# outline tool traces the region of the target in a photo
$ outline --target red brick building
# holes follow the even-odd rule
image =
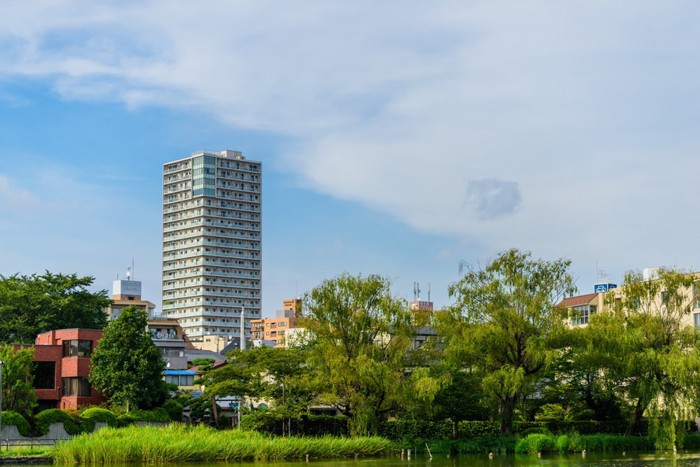
[[[60,329],[46,332],[38,335],[35,341],[35,351],[34,360],[36,365],[34,385],[40,408],[76,408],[87,405],[95,405],[105,402],[105,398],[90,385],[87,379],[90,371],[91,355],[102,335],[102,331],[85,329]]]

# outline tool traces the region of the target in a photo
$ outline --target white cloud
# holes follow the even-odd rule
[[[0,174],[0,211],[20,213],[34,208],[39,204],[38,198],[28,189],[18,186],[16,182],[11,179],[7,176]]]
[[[293,7],[262,1],[175,3],[165,1],[94,4],[67,2],[6,4],[0,21],[1,73],[10,78],[26,76],[48,79],[66,99],[116,99],[131,106],[156,105],[203,109],[236,127],[263,129],[295,137],[296,143],[281,162],[298,174],[306,187],[341,198],[360,202],[424,231],[480,239],[494,250],[518,245],[549,256],[569,256],[586,261],[593,255],[614,257],[630,265],[636,258],[695,250],[692,233],[700,224],[692,215],[700,191],[695,180],[700,164],[697,157],[700,54],[699,8],[696,2],[661,3],[648,1],[510,2],[304,2]],[[465,201],[465,187],[473,180],[505,180],[516,185],[519,203],[512,202],[496,216]],[[683,230],[668,226],[683,218]]]

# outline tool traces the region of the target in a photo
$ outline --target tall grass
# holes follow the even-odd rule
[[[299,459],[308,455],[312,458],[323,458],[380,455],[391,445],[388,440],[376,437],[357,438],[353,439],[325,437],[317,438],[270,438],[255,432],[239,431],[218,431],[202,426],[190,427],[183,425],[171,425],[167,427],[140,427],[134,426],[120,429],[106,428],[96,433],[81,435],[58,445],[52,450],[55,463],[73,463],[88,464],[144,462],[188,462]]]
[[[604,434],[588,435],[581,435],[574,433],[567,435],[537,434],[531,434],[518,440],[515,449],[515,453],[577,452],[585,450],[589,452],[611,452],[634,451],[655,451],[654,438]]]

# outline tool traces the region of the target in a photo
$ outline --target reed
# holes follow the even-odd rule
[[[582,435],[573,433],[568,435],[536,434],[531,434],[518,440],[515,449],[515,453],[526,453],[577,452],[585,450],[589,452],[612,452],[635,451],[655,451],[653,438],[604,434]]]
[[[312,458],[353,457],[377,456],[384,453],[390,446],[390,441],[379,437],[351,438],[322,437],[318,438],[272,438],[253,432],[232,430],[228,431],[219,431],[203,426],[192,427],[176,424],[166,427],[141,427],[133,426],[119,429],[105,428],[95,433],[81,435],[56,446],[51,452],[56,463],[88,464],[146,462],[187,462],[300,459],[308,455]]]

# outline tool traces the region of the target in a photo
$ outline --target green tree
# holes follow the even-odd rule
[[[401,386],[408,377],[405,357],[412,338],[411,315],[404,301],[391,296],[389,280],[377,275],[355,276],[345,274],[333,279],[325,281],[305,296],[304,309],[308,312],[303,324],[313,333],[310,363],[325,390],[319,395],[320,401],[333,405],[350,419],[351,434],[376,433],[378,422],[390,413],[399,409],[402,403]]]
[[[23,414],[31,414],[32,410],[36,405],[36,398],[32,383],[33,378],[32,374],[34,350],[32,347],[15,349],[13,346],[5,345],[0,345],[0,361],[2,361],[2,386],[0,389],[2,392],[2,410],[13,411],[19,412]]]
[[[555,361],[551,380],[544,390],[544,398],[546,402],[560,405],[570,419],[579,420],[618,421],[623,419],[622,409],[623,401],[618,389],[617,371],[601,371],[602,368],[612,368],[619,365],[623,359],[609,353],[602,344],[607,338],[600,335],[600,327],[590,326],[562,330],[553,346],[560,349],[559,358]],[[592,315],[591,321],[600,317],[596,315]]]
[[[309,405],[317,393],[313,385],[314,380],[311,376],[310,368],[307,364],[308,350],[303,348],[275,349],[264,346],[247,350],[235,350],[227,354],[228,364],[218,369],[207,372],[203,377],[207,390],[204,397],[240,396],[265,399],[274,403],[272,410],[277,412],[284,418],[298,418],[307,411]]]
[[[146,329],[147,319],[145,311],[131,306],[123,309],[119,317],[109,323],[97,347],[92,354],[92,363],[89,382],[115,405],[125,406],[127,411],[136,408],[149,409],[162,403],[167,395],[167,387],[163,377],[165,363],[159,350],[155,345]]]
[[[644,414],[650,418],[650,429],[660,448],[668,448],[674,445],[678,436],[677,421],[688,420],[693,417],[700,400],[700,352],[698,334],[690,322],[695,299],[695,277],[673,270],[661,269],[656,280],[644,280],[640,273],[631,272],[626,274],[622,286],[616,291],[609,292],[606,298],[606,312],[598,314],[589,324],[599,350],[606,352],[608,365],[603,366],[605,372],[615,379],[623,400],[631,401],[629,433],[638,426]]]
[[[521,408],[524,400],[535,391],[558,353],[549,347],[549,339],[563,323],[556,305],[562,297],[575,291],[573,280],[568,271],[570,262],[566,260],[549,261],[532,259],[531,254],[512,249],[502,253],[484,268],[469,270],[463,279],[450,286],[448,293],[457,300],[452,312],[443,317],[442,330],[448,358],[465,368],[479,373],[482,378],[482,388],[494,400],[503,433],[511,433],[516,409]]]
[[[78,328],[103,329],[106,324],[106,315],[103,310],[111,304],[106,291],[92,292],[88,290],[94,281],[94,277],[79,277],[75,274],[66,275],[47,272],[41,275],[22,276],[14,275],[8,277],[0,276],[0,343],[33,343],[37,334],[55,329]]]

